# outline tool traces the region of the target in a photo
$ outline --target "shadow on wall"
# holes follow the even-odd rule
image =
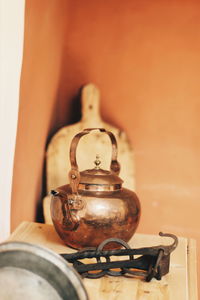
[[[67,122],[62,125],[65,126],[70,125],[78,122],[81,118],[81,92],[82,88],[80,88],[76,95],[69,101],[66,104],[67,109],[69,117],[68,121],[65,121]],[[43,203],[42,199],[47,195],[46,182],[47,178],[46,169],[46,159],[44,159],[42,177],[42,183],[41,200],[37,202],[36,215],[36,221],[39,222],[44,222],[43,209]],[[56,123],[53,129],[51,130],[47,139],[46,149],[45,152],[47,149],[48,145],[56,132],[63,127],[58,128],[57,124]],[[54,120],[53,124],[56,121]],[[68,155],[67,152],[66,155]],[[59,96],[59,91],[58,94]]]

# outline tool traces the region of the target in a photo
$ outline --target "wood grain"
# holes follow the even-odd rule
[[[192,239],[189,239],[188,244],[187,252],[188,262],[188,273],[189,291],[189,298],[190,300],[194,300],[198,299],[197,280],[197,271],[195,267],[193,266],[197,266],[197,262],[196,247],[196,241]]]
[[[84,279],[83,282],[91,300],[116,300],[120,299],[127,300],[197,300],[196,269],[196,250],[195,241],[180,237],[178,247],[171,255],[170,273],[163,277],[161,281],[153,279],[149,284],[138,279],[122,277],[106,277],[94,280],[92,279]],[[59,238],[52,225],[35,223],[23,222],[11,236],[9,240],[23,241],[45,246],[58,253],[72,253],[74,250],[65,246],[60,238]],[[136,248],[146,246],[154,246],[160,244],[171,244],[171,239],[153,235],[135,234],[129,243],[131,247]]]

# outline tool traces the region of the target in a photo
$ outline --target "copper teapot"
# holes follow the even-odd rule
[[[56,230],[59,235],[66,245],[76,249],[81,249],[87,247],[96,247],[104,240],[113,237],[122,239],[128,241],[133,235],[138,225],[140,217],[140,203],[138,197],[134,192],[122,187],[123,180],[118,175],[120,171],[120,165],[117,159],[117,144],[115,136],[110,132],[102,128],[91,128],[84,130],[76,135],[72,140],[70,150],[70,155],[71,169],[69,173],[69,184],[60,187],[52,191],[51,208],[51,216]],[[102,133],[106,133],[110,138],[112,145],[112,157],[109,171],[100,168],[101,163],[98,156],[95,162],[96,167],[80,172],[79,170],[76,158],[76,151],[78,143],[81,137],[90,133],[93,130],[98,130]]]

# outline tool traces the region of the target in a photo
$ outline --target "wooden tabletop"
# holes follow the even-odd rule
[[[159,281],[155,279],[148,283],[139,279],[123,277],[111,277],[107,276],[99,279],[82,279],[88,293],[90,300],[157,300],[197,300],[197,286],[196,263],[196,245],[194,240],[180,237],[177,249],[171,254],[170,272]],[[65,246],[55,231],[52,225],[28,222],[22,222],[9,238],[12,241],[23,241],[47,247],[58,253],[72,253],[74,250]],[[171,239],[153,235],[135,234],[133,238],[129,241],[129,245],[134,248],[154,246],[162,244],[170,245],[172,241]]]

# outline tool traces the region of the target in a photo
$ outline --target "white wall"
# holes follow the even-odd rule
[[[25,0],[0,0],[0,241],[1,241],[7,238],[10,232],[10,217],[11,195],[12,182],[13,166],[15,146],[18,115],[19,91],[23,49],[24,27],[24,20]]]

